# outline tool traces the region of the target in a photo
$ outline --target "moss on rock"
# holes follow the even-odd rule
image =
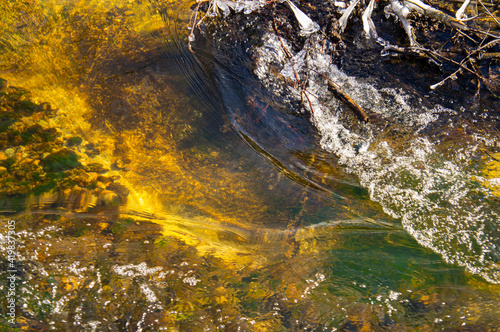
[[[56,128],[50,118],[57,116],[57,112],[47,103],[37,103],[31,100],[30,92],[21,88],[9,86],[6,80],[0,79],[0,211],[20,212],[28,206],[60,205],[77,209],[108,208],[117,208],[120,204],[125,202],[128,195],[128,189],[117,183],[118,179],[114,176],[108,176],[109,168],[100,163],[92,162],[86,163],[93,157],[80,148],[84,140],[78,136],[66,135],[64,139],[61,129]],[[84,144],[95,146],[91,141]]]
[[[42,160],[42,164],[46,172],[58,172],[73,169],[80,166],[78,155],[73,151],[66,149],[62,149],[49,155]]]

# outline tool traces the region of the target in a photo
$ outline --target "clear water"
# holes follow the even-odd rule
[[[500,324],[498,293],[498,173],[493,155],[498,147],[493,108],[483,110],[493,118],[478,125],[459,116],[460,107],[420,101],[420,95],[347,74],[316,52],[314,57],[298,53],[294,67],[300,73],[305,62],[340,85],[378,120],[361,127],[349,112],[329,97],[320,76],[313,76],[308,87],[310,103],[300,104],[300,95],[283,85],[275,73],[294,79],[279,42],[271,33],[261,47],[244,53],[245,47],[218,53],[228,41],[198,38],[194,55],[187,48],[192,3],[78,1],[3,3],[1,74],[11,85],[29,89],[37,102],[49,102],[60,111],[49,123],[65,135],[81,137],[84,141],[76,151],[85,163],[97,162],[112,169],[109,174],[130,191],[126,201],[114,207],[99,207],[88,192],[77,197],[49,192],[19,199],[3,195],[2,241],[2,292],[8,291],[7,233],[9,220],[16,222],[16,324],[9,323],[5,300],[2,305],[2,328],[7,330],[158,331],[250,331],[491,330]],[[100,147],[89,149],[87,142]]]
[[[464,128],[462,123],[455,124],[457,111],[437,105],[432,109],[408,102],[410,98],[402,89],[388,88],[378,90],[368,83],[358,81],[344,74],[331,64],[330,56],[317,51],[316,55],[306,60],[303,55],[297,54],[294,60],[294,70],[301,72],[306,65],[325,76],[312,75],[308,98],[309,103],[303,104],[312,114],[311,122],[315,123],[320,135],[322,148],[335,154],[348,173],[356,174],[362,186],[368,189],[371,199],[381,203],[386,213],[395,218],[401,218],[402,225],[419,243],[441,254],[446,261],[460,265],[494,283],[500,282],[498,264],[500,206],[493,191],[483,184],[488,182],[478,168],[470,165],[475,160],[485,157],[483,151],[476,151],[481,147],[498,148],[498,133],[483,131],[479,133],[473,128],[468,133],[466,124],[459,142],[451,144],[424,134],[428,130],[440,130],[440,136],[451,136],[457,127]],[[393,138],[377,125],[369,126],[361,134],[349,128],[333,110],[340,110],[338,101],[330,102],[331,98],[325,86],[315,83],[325,81],[324,76],[339,83],[355,100],[359,100],[362,107],[377,115],[397,124],[399,133]],[[293,70],[287,60],[279,59],[285,64],[282,74],[293,80]],[[278,54],[267,50],[271,47],[281,48],[280,40],[270,40],[262,54]],[[256,69],[258,73],[268,71]]]

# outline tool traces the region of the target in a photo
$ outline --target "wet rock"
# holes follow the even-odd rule
[[[98,176],[99,175],[95,172],[89,172],[86,174],[89,182],[92,182],[97,180]]]
[[[12,148],[7,148],[4,152],[5,156],[8,158],[12,158],[14,156],[15,152],[16,151]]]
[[[94,143],[87,143],[84,147],[88,150],[92,151],[93,150],[97,147],[96,146]]]
[[[36,110],[43,112],[46,116],[50,118],[55,116],[57,114],[57,110],[54,110],[49,103],[45,102],[37,106]]]
[[[8,117],[0,117],[0,132],[4,132],[8,130],[13,123],[16,121]]]
[[[56,128],[47,128],[40,133],[40,136],[43,142],[48,142],[55,141],[55,140],[59,134],[60,135]]]
[[[81,137],[72,137],[67,140],[67,146],[71,147],[72,146],[79,146],[82,142],[83,141]]]
[[[42,132],[43,131],[43,127],[39,124],[35,124],[35,125],[29,127],[26,131],[31,134],[38,134]]]
[[[21,107],[21,110],[28,111],[34,111],[38,106],[38,105],[30,100],[24,100],[19,102],[19,106]]]
[[[116,192],[119,196],[124,198],[128,196],[130,192],[126,187],[120,184],[116,183],[112,183],[106,187],[108,188],[106,189]]]
[[[85,168],[87,171],[96,173],[101,174],[103,174],[109,171],[110,170],[103,165],[99,163],[89,163]]]
[[[123,159],[119,159],[112,165],[112,169],[116,169],[129,171],[128,170],[130,169],[126,166],[128,165],[132,162],[131,161],[129,158],[125,158]]]
[[[106,174],[107,178],[108,178],[113,182],[117,181],[121,179],[121,176],[119,172],[115,171],[111,171]]]
[[[114,166],[119,169],[124,169],[126,166],[122,160],[120,159],[118,160],[114,163]]]
[[[50,172],[58,172],[72,169],[81,165],[78,160],[78,155],[74,152],[70,150],[66,149],[62,149],[45,157],[42,161],[43,166],[45,171]]]
[[[79,211],[87,211],[98,206],[105,208],[110,207],[114,208],[126,199],[128,191],[123,185],[112,183],[121,177],[116,171],[108,176],[103,174],[110,172],[109,168],[100,163],[93,163],[87,158],[100,153],[100,148],[94,143],[85,141],[80,137],[69,134],[63,137],[62,133],[49,118],[57,113],[48,103],[39,104],[32,101],[29,92],[17,87],[9,87],[5,80],[0,80],[0,90],[5,91],[0,97],[0,167],[0,193],[8,196],[2,206],[8,207],[13,205],[18,212],[29,206],[42,208],[56,205]],[[130,160],[120,161],[120,165],[130,163]],[[85,148],[74,149],[85,144]]]
[[[4,79],[1,79],[0,77],[0,91],[4,91],[8,86],[8,81]]]
[[[99,189],[106,189],[106,185],[103,183],[99,181],[97,182],[96,183],[96,188]]]
[[[100,197],[99,198],[102,205],[107,206],[115,206],[119,205],[122,201],[119,196],[115,192],[107,190],[106,190],[102,192]]]
[[[111,182],[112,180],[108,177],[100,175],[97,177],[97,181],[98,181],[103,184],[107,184]]]
[[[50,103],[46,102],[44,102],[40,104],[37,108],[37,110],[39,110],[43,112],[46,112],[52,110]]]
[[[38,123],[41,127],[45,128],[49,127],[49,123],[48,122],[44,120],[40,120]]]

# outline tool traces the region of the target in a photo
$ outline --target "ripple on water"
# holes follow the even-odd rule
[[[440,254],[447,262],[463,266],[470,272],[480,275],[491,283],[500,283],[499,253],[500,248],[498,226],[500,212],[491,190],[480,182],[481,171],[471,166],[471,160],[482,159],[478,147],[485,142],[492,142],[491,148],[498,148],[495,134],[467,128],[467,121],[457,116],[458,112],[439,105],[429,108],[415,101],[401,88],[389,88],[377,89],[372,83],[348,76],[331,63],[330,55],[324,54],[314,41],[306,43],[307,55],[303,51],[298,52],[290,62],[281,50],[284,44],[271,32],[264,37],[266,42],[257,52],[259,65],[254,72],[264,84],[271,88],[281,83],[281,89],[287,89],[276,75],[269,74],[267,67],[279,63],[282,69],[281,74],[291,81],[296,81],[296,72],[303,76],[308,73],[307,92],[301,93],[291,88],[288,93],[298,99],[307,95],[307,102],[303,102],[303,107],[311,112],[311,120],[321,134],[321,147],[337,156],[346,171],[357,176],[362,186],[369,190],[372,199],[382,204],[385,212],[396,218],[401,218],[404,228],[421,244]],[[326,78],[338,83],[354,99],[373,115],[377,115],[379,119],[360,130],[345,121],[343,106],[331,98],[324,82]],[[443,122],[448,124],[440,131],[444,136],[455,126],[469,129],[454,144],[448,153],[442,153],[445,144],[426,134],[431,129],[435,132]],[[394,127],[394,133],[387,130]]]

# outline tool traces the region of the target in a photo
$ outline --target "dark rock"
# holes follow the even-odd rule
[[[36,111],[40,111],[45,112],[46,115],[50,118],[51,118],[57,115],[57,110],[53,109],[49,103],[45,102],[43,103],[41,103],[36,109]]]
[[[67,149],[62,149],[58,151],[49,155],[42,160],[42,164],[46,172],[58,172],[72,169],[79,166],[78,157],[76,153]]]
[[[90,172],[94,172],[100,174],[106,173],[110,170],[102,165],[103,164],[97,163],[90,163],[92,164],[88,164],[85,168],[86,171]]]
[[[82,142],[83,141],[81,137],[71,137],[71,138],[67,140],[67,146],[76,146],[81,144]]]
[[[116,192],[120,197],[125,198],[129,195],[129,190],[124,186],[120,184],[116,183],[111,183],[111,184],[107,186],[107,188],[108,190]]]
[[[0,91],[4,91],[8,86],[8,84],[7,80],[0,78]]]
[[[44,142],[53,142],[58,135],[60,135],[56,128],[47,128],[40,133],[41,140]]]
[[[104,184],[107,184],[111,182],[111,179],[110,178],[105,176],[100,175],[97,177],[97,181],[98,181]]]
[[[21,109],[23,110],[34,111],[38,106],[37,104],[29,100],[23,100],[18,103]]]
[[[94,150],[96,147],[97,146],[93,143],[89,143],[85,145],[85,148],[88,150]]]

